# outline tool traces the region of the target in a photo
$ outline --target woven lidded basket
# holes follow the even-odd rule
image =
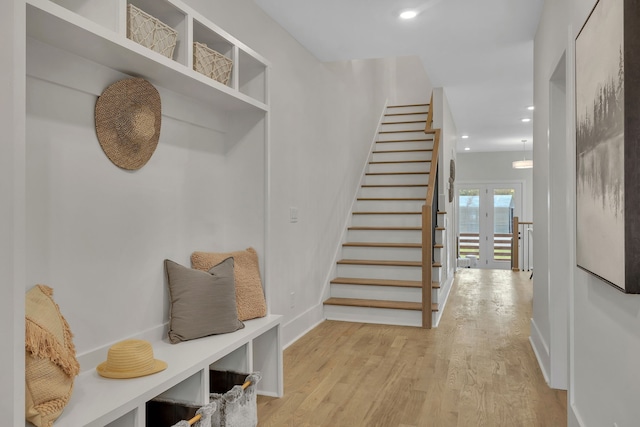
[[[202,74],[223,84],[228,85],[233,64],[233,61],[216,51],[210,48],[205,44],[194,42],[193,53],[193,66],[194,70]]]
[[[132,4],[128,4],[128,14],[127,37],[132,40],[152,50],[172,59],[177,39],[177,31],[162,22],[156,18],[143,11]]]

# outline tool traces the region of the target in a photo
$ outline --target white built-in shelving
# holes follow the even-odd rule
[[[50,46],[131,76],[140,76],[163,88],[205,104],[210,110],[230,114],[263,113],[268,124],[268,63],[264,58],[193,9],[178,0],[26,0],[26,37],[36,40],[38,48]],[[145,406],[147,401],[159,396],[170,397],[205,405],[209,399],[209,370],[215,368],[250,372],[261,371],[263,379],[258,386],[258,393],[281,397],[283,390],[283,378],[281,332],[281,316],[270,314],[263,318],[246,321],[244,329],[228,334],[213,336],[173,345],[160,335],[152,339],[155,357],[169,363],[166,370],[153,375],[124,381],[102,378],[94,370],[95,363],[88,364],[76,379],[72,399],[54,426],[61,427],[98,426],[123,427],[143,427],[145,423]],[[171,59],[127,39],[127,4],[133,4],[178,31],[177,44]],[[233,60],[232,76],[227,86],[193,70],[193,44],[197,40]],[[89,356],[104,360],[108,345]],[[268,131],[262,138],[268,148]]]
[[[143,76],[153,83],[180,94],[203,101],[217,109],[228,111],[246,110],[250,109],[268,111],[267,98],[267,71],[269,64],[264,58],[191,8],[175,0],[130,0],[130,3],[159,19],[177,31],[178,36],[173,58],[168,58],[126,38],[127,15],[126,10],[127,2],[123,0],[91,0],[83,2],[67,0],[27,0],[27,36],[130,75]],[[233,60],[232,76],[229,85],[224,85],[193,70],[193,41],[205,43],[211,48]]]

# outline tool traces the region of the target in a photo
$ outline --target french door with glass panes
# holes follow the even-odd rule
[[[460,264],[492,269],[511,269],[511,244],[513,216],[521,217],[522,183],[516,182],[506,182],[504,183],[470,184],[458,184],[456,205],[458,222],[457,226],[458,246],[458,257],[471,259]]]

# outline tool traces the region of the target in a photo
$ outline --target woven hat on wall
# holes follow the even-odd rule
[[[160,96],[156,88],[149,82],[141,78],[129,78],[117,82],[109,86],[98,98],[95,109],[95,120],[97,136],[100,144],[107,157],[118,167],[128,170],[137,170],[146,164],[154,152],[158,143],[161,126],[161,103]]]
[[[120,379],[140,377],[153,374],[161,371],[167,368],[167,363],[160,360],[154,359],[153,350],[151,343],[145,340],[133,339],[127,339],[111,346],[108,351],[107,360],[96,367],[96,369],[99,375],[109,378],[116,378]]]

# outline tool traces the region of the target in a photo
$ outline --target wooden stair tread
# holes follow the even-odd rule
[[[336,277],[330,283],[337,284],[361,285],[380,286],[405,287],[416,288],[421,288],[422,286],[421,281],[399,280],[385,280],[381,279],[359,278],[352,278]]]
[[[429,107],[430,105],[429,103],[426,103],[422,104],[403,104],[391,105],[387,105],[387,108],[394,108],[413,107]]]
[[[444,248],[443,244],[435,244],[434,243],[433,248],[438,249],[440,249]]]
[[[389,150],[377,151],[373,151],[373,154],[388,153],[405,153],[426,152],[431,152],[434,150],[430,149],[412,149],[410,150]]]
[[[380,131],[377,133],[382,134],[401,133],[415,133],[419,132],[421,133],[425,133],[425,130],[423,129],[418,129],[416,130],[404,130],[384,131]]]
[[[437,214],[440,215],[445,215],[448,213],[445,211],[438,211]]]
[[[435,230],[440,231],[444,231],[445,229],[445,227],[435,227]]]
[[[360,278],[352,278],[336,277],[329,283],[336,284],[358,285],[369,286],[382,286],[399,287],[422,288],[422,281],[400,280],[386,280],[382,279]],[[440,289],[440,282],[432,282],[432,289]]]
[[[414,112],[396,113],[387,113],[383,115],[391,117],[394,116],[415,115],[422,115],[427,114],[428,116],[428,112],[424,112],[420,111],[421,112]]]
[[[373,247],[380,248],[378,247],[384,248],[388,247],[389,248],[420,248],[423,246],[419,243],[396,243],[374,242],[348,242],[343,244],[343,246],[354,247]]]
[[[426,199],[422,198],[357,198],[357,201],[423,201]]]
[[[422,261],[407,261],[385,260],[371,260],[349,259],[342,259],[338,261],[337,260],[337,264],[350,265],[371,265],[388,266],[411,267],[422,267]],[[441,263],[434,262],[432,266],[437,268],[442,267]]]
[[[356,299],[348,298],[338,298],[332,297],[323,302],[324,305],[336,305],[357,307],[397,309],[422,311],[422,303],[412,302],[393,301],[383,300]],[[432,311],[438,311],[438,305],[434,303],[432,306]]]
[[[328,299],[323,303],[326,305],[337,305],[358,307],[377,308],[412,310],[421,311],[422,309],[422,304],[415,302],[403,302],[399,301],[377,300],[361,299],[345,298],[337,298],[333,297]]]
[[[398,124],[404,124],[425,123],[426,125],[426,121],[424,120],[415,120],[411,121],[407,121],[391,122],[384,122],[380,123],[383,125]]]
[[[400,175],[427,175],[430,173],[428,172],[407,172],[401,171],[403,172],[369,172],[365,174],[368,176],[381,176]]]
[[[365,184],[361,186],[365,188],[388,187],[428,187],[428,184]]]
[[[421,267],[422,263],[419,261],[406,261],[384,260],[371,260],[349,259],[341,259],[336,263],[346,265],[373,265],[388,266],[411,267]]]
[[[423,227],[389,227],[369,226],[354,226],[347,228],[350,230],[361,230],[368,231],[372,230],[393,231],[421,231]]]
[[[423,213],[421,212],[412,212],[384,211],[386,212],[378,211],[368,212],[366,211],[362,212],[358,211],[360,212],[353,212],[353,215],[420,215]]]
[[[393,164],[414,163],[431,163],[431,160],[399,160],[395,161],[372,161],[368,163],[370,164]]]
[[[390,140],[376,141],[376,143],[392,143],[411,142],[433,142],[433,138],[426,138],[424,139],[408,139]]]

